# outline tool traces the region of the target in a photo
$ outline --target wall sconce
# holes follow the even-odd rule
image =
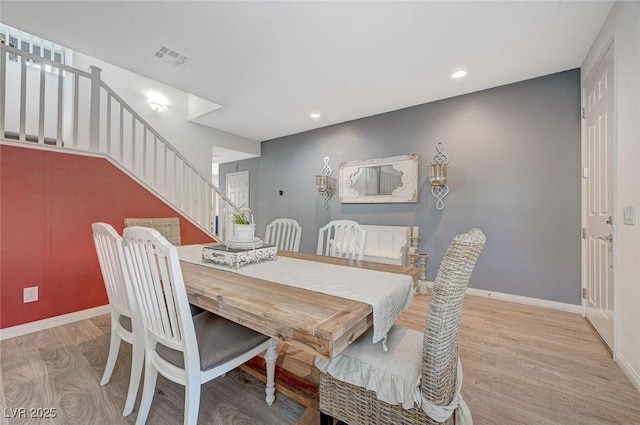
[[[431,164],[428,166],[429,176],[429,182],[431,185],[431,192],[437,200],[436,204],[436,208],[440,210],[444,209],[444,199],[450,190],[446,184],[447,180],[447,166],[449,162],[449,159],[443,151],[443,143],[439,141],[436,145],[436,149],[437,153],[434,157]]]
[[[329,165],[330,161],[329,157],[324,157],[324,166],[321,171],[321,174],[315,176],[316,183],[316,187],[321,196],[324,201],[324,209],[328,209],[328,203],[331,198],[332,197],[335,185],[335,179],[331,177],[332,173],[332,169]]]
[[[166,105],[155,100],[148,99],[148,102],[152,110],[156,112],[160,112],[165,110],[166,109]]]

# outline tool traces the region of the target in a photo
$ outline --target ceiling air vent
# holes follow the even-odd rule
[[[181,66],[188,62],[188,61],[192,59],[188,56],[171,48],[166,46],[162,46],[155,54],[155,57],[162,59],[162,60],[173,64],[177,66]]]

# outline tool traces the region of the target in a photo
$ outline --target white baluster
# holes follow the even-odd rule
[[[90,136],[89,147],[90,151],[96,152],[99,151],[99,138],[100,116],[100,105],[101,69],[95,66],[90,66],[91,75],[90,98]],[[77,146],[77,139],[76,141],[76,148]]]

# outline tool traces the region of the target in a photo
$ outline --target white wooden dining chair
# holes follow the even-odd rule
[[[364,256],[366,232],[357,222],[350,220],[334,220],[319,229],[317,249],[317,254],[320,255],[362,260]]]
[[[145,373],[142,397],[136,424],[141,425],[146,423],[155,391],[158,373],[175,382],[185,386],[184,424],[195,425],[198,419],[201,385],[233,369],[266,350],[265,358],[267,371],[266,402],[270,405],[275,401],[275,385],[276,340],[231,321],[206,311],[191,318],[187,295],[176,248],[155,230],[143,227],[126,227],[123,234],[125,259],[130,276],[134,297],[144,327],[145,341]]]
[[[121,340],[132,344],[132,356],[130,380],[123,415],[127,416],[132,413],[139,385],[144,359],[144,331],[136,311],[135,305],[132,305],[133,300],[127,288],[130,287],[126,271],[123,251],[122,238],[110,224],[100,222],[92,223],[93,237],[99,263],[109,301],[111,313],[111,333],[109,353],[105,369],[100,383],[103,387],[109,382],[118,356]]]
[[[302,228],[296,220],[288,218],[279,218],[272,221],[266,228],[265,239],[265,244],[274,245],[279,249],[289,251],[298,252],[300,243]]]

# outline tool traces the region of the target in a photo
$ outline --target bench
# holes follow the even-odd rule
[[[410,234],[411,228],[407,226],[362,225],[360,226],[366,230],[365,250],[363,260],[388,264],[408,265],[408,249],[410,246]]]

